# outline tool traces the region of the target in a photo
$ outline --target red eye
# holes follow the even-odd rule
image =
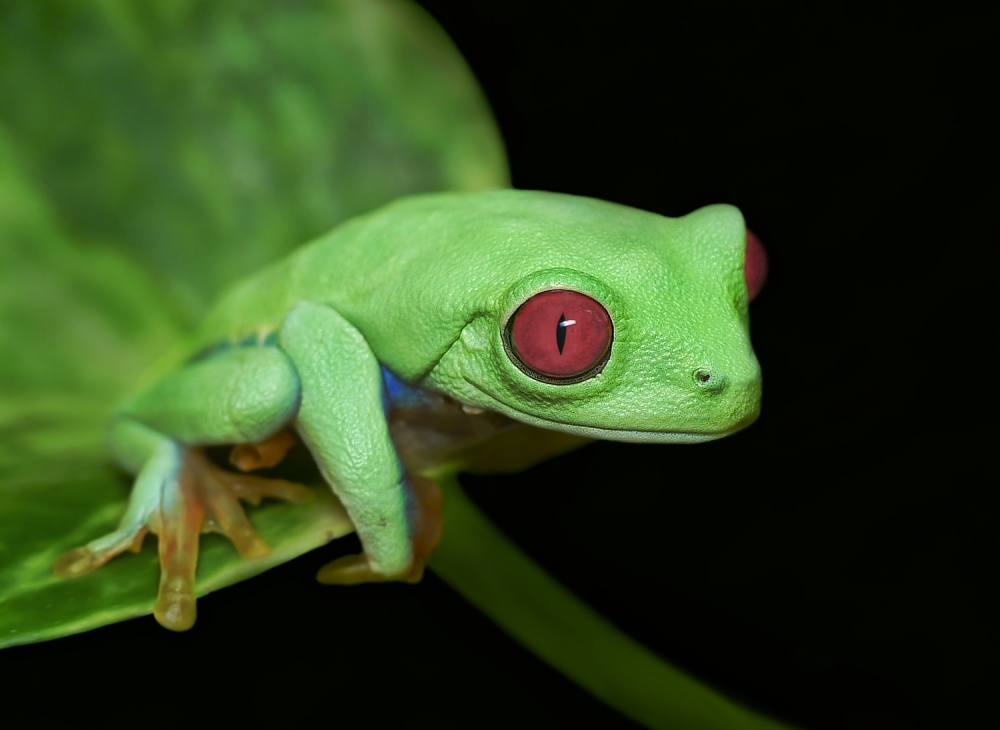
[[[768,262],[766,252],[758,237],[747,228],[746,233],[746,248],[744,273],[748,291],[748,300],[753,301],[764,285],[768,271]]]
[[[508,326],[510,344],[518,359],[532,373],[555,379],[570,379],[590,371],[604,361],[612,339],[612,323],[605,309],[592,298],[577,292],[566,290],[552,290],[537,294],[528,300],[515,312]]]

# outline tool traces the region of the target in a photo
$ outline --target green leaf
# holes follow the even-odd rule
[[[0,353],[0,500],[11,483],[47,483],[44,474],[73,474],[80,464],[91,464],[104,458],[104,434],[112,407],[156,357],[180,336],[180,329],[150,276],[120,253],[106,247],[93,246],[85,250],[68,241],[52,209],[25,172],[20,147],[0,123]],[[7,526],[0,522],[0,542]]]
[[[343,221],[404,195],[437,190],[479,190],[508,184],[503,145],[477,82],[445,34],[421,9],[404,0],[145,0],[104,0],[98,3],[53,0],[0,6],[0,646],[53,638],[151,611],[156,592],[155,538],[137,556],[125,554],[83,579],[56,580],[51,562],[63,552],[113,529],[123,510],[130,485],[106,463],[105,433],[112,410],[149,368],[196,323],[221,289]],[[326,489],[310,505],[265,505],[247,512],[275,552],[255,563],[238,562],[231,545],[215,535],[204,536],[198,590],[220,588],[315,547],[351,529]]]
[[[4,3],[0,8],[0,121],[16,140],[28,172],[67,233],[77,244],[111,246],[154,273],[174,312],[193,325],[220,290],[346,219],[408,194],[438,190],[474,190],[507,185],[505,153],[490,112],[473,76],[442,30],[416,5],[386,0],[314,0],[284,4],[258,0],[215,0],[202,2],[110,0],[92,4],[62,0],[44,3]]]
[[[0,508],[0,648],[56,638],[122,620],[152,613],[159,580],[159,565],[155,538],[147,536],[141,553],[120,555],[93,573],[77,578],[59,578],[52,574],[52,564],[61,553],[115,529],[125,505],[130,483],[110,469],[97,469],[90,473],[47,485],[25,484],[5,491]],[[228,539],[212,534],[201,536],[196,595],[202,595],[253,576],[354,530],[343,508],[326,486],[313,487],[313,500],[305,504],[268,503],[247,511],[253,525],[273,550],[268,556],[254,560],[242,560]]]

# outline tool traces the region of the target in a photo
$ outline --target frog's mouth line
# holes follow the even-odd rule
[[[698,443],[720,439],[741,430],[751,422],[756,416],[744,419],[725,430],[714,432],[676,431],[650,431],[618,429],[577,424],[542,418],[526,412],[497,398],[472,381],[465,377],[466,382],[499,407],[498,411],[530,425],[561,431],[595,439],[641,443]]]

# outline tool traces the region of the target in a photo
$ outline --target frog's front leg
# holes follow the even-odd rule
[[[420,582],[424,567],[440,540],[443,525],[441,516],[442,500],[441,489],[435,481],[419,475],[409,475],[406,481],[412,495],[408,510],[412,555],[412,566],[406,573],[396,576],[388,576],[375,570],[365,554],[344,556],[325,565],[317,574],[317,579],[322,583],[343,585],[394,580],[402,580],[412,583]]]
[[[138,549],[147,530],[158,534],[161,569],[160,587],[154,615],[163,626],[180,631],[190,627],[195,621],[194,585],[200,532],[217,531],[227,535],[245,559],[266,555],[270,550],[248,521],[238,500],[257,504],[263,496],[303,502],[310,495],[304,487],[284,481],[228,473],[210,463],[198,447],[216,444],[262,444],[233,457],[239,467],[255,466],[274,461],[287,449],[287,439],[272,438],[294,416],[299,396],[298,378],[288,357],[275,347],[240,347],[187,366],[140,394],[124,407],[112,430],[112,450],[120,465],[138,476],[119,530],[61,556],[55,567],[57,574],[71,578],[89,573],[126,549]]]
[[[348,512],[364,549],[364,554],[336,560],[320,572],[321,581],[336,583],[354,583],[375,580],[420,580],[424,561],[440,535],[439,521],[435,523],[434,485],[416,492],[404,473],[391,438],[383,402],[383,380],[379,363],[363,335],[333,308],[303,301],[288,314],[279,332],[279,346],[293,361],[301,383],[301,400],[295,424],[325,478]]]

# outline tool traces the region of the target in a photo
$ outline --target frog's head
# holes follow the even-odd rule
[[[759,415],[762,376],[749,337],[748,302],[763,278],[763,249],[747,230],[740,211],[730,206],[713,204],[676,220],[600,201],[568,196],[507,191],[519,201],[506,218],[494,210],[489,217],[490,235],[479,249],[483,273],[469,273],[466,284],[477,303],[458,337],[427,376],[427,382],[467,404],[499,412],[526,423],[596,438],[654,442],[692,442],[718,438],[745,427]]]

